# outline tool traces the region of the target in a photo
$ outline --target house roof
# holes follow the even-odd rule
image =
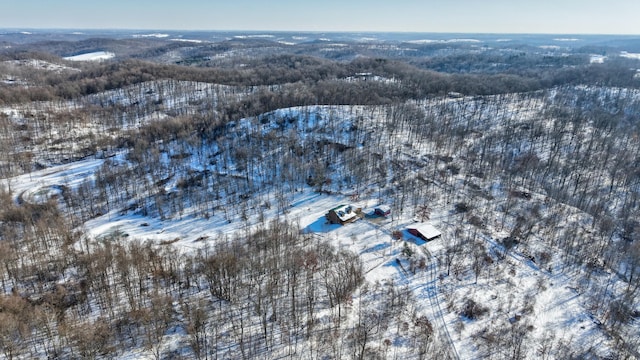
[[[349,220],[353,218],[358,215],[355,213],[355,209],[351,205],[345,204],[346,205],[341,205],[335,208],[331,209],[331,211],[334,211],[340,220],[344,222]]]
[[[417,224],[408,228],[410,229],[414,229],[416,230],[426,238],[428,239],[432,239],[442,235],[442,233],[437,229],[431,225],[427,224]]]
[[[378,209],[383,212],[387,212],[391,211],[391,210],[390,206],[386,205],[380,205],[375,208],[376,209]]]

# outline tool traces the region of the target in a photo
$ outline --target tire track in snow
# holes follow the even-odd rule
[[[437,277],[438,272],[436,260],[426,248],[421,247],[422,252],[426,255],[429,261],[429,273],[431,278],[426,288],[427,293],[436,318],[440,322],[446,336],[445,337],[449,346],[452,350],[452,354],[455,359],[459,360],[460,358],[456,348],[448,330],[446,322],[443,313],[438,295],[437,282],[438,278]]]

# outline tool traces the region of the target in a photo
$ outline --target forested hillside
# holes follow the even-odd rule
[[[338,48],[355,56],[329,57],[326,42],[290,45],[264,40],[232,40],[186,47],[185,43],[109,39],[11,45],[0,52],[0,358],[11,358],[438,358],[632,358],[640,356],[640,202],[640,84],[638,59],[621,56],[590,63],[590,49],[573,49],[571,54],[541,52],[540,47],[489,49],[478,55],[474,47],[397,43],[374,47],[355,42]],[[329,225],[323,214],[341,204],[354,204],[359,221],[344,225]],[[114,59],[99,62],[66,60],[60,57],[97,50],[116,52]],[[406,230],[421,223],[433,224],[443,232],[440,238],[426,242]],[[383,204],[392,210],[388,217],[375,216],[372,209]]]

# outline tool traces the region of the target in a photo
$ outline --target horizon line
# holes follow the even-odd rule
[[[255,29],[251,30],[245,29],[181,29],[159,28],[106,28],[42,27],[0,27],[0,31],[17,31],[31,30],[42,31],[151,31],[186,32],[219,32],[274,33],[367,33],[390,34],[456,34],[467,35],[471,34],[482,35],[561,35],[584,36],[622,36],[629,37],[636,36],[640,37],[640,34],[618,33],[588,33],[550,32],[472,32],[440,31],[406,31],[394,30],[390,31],[376,30],[281,30]]]

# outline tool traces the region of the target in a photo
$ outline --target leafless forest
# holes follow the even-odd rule
[[[421,315],[415,305],[421,301],[409,286],[391,281],[369,282],[359,255],[306,231],[288,213],[303,189],[354,199],[375,199],[392,205],[394,218],[428,219],[437,212],[447,214],[449,237],[442,252],[431,258],[408,247],[399,260],[408,277],[440,278],[443,311],[458,315],[468,325],[485,319],[484,327],[466,340],[479,358],[633,358],[639,356],[640,322],[640,93],[635,60],[615,56],[603,63],[592,63],[581,53],[550,59],[527,49],[518,60],[502,54],[507,70],[491,70],[496,55],[400,56],[396,45],[350,59],[329,57],[314,44],[287,53],[273,43],[230,41],[203,48],[204,54],[171,62],[158,59],[187,45],[145,42],[139,53],[101,62],[65,61],[67,42],[18,45],[0,52],[0,349],[4,358],[111,358],[145,356],[156,358],[444,359],[457,357],[435,319]],[[552,332],[534,336],[535,298],[488,304],[453,289],[456,283],[481,284],[513,276],[513,259],[522,259],[542,275],[532,294],[547,288],[556,276],[568,276],[588,319],[607,342],[591,348],[556,338]],[[88,235],[87,225],[94,219],[121,214],[163,221],[218,219],[242,229],[233,233],[209,232],[189,251],[173,243],[181,240],[149,241],[116,231],[97,237]],[[58,167],[93,160],[100,162],[91,173],[34,191],[21,191],[20,181]],[[498,322],[500,311],[518,314],[518,322]],[[448,328],[455,343],[464,328]],[[430,274],[430,261],[438,262],[438,274]],[[364,51],[362,45],[350,44],[350,51]]]

